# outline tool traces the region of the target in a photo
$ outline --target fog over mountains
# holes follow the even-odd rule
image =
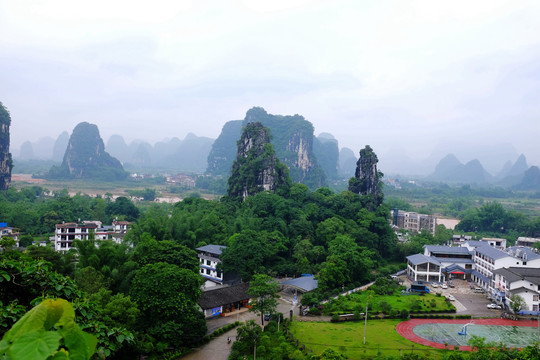
[[[105,150],[120,161],[126,170],[132,172],[180,172],[228,177],[236,152],[236,144],[244,127],[251,122],[258,121],[268,128],[277,156],[289,169],[293,181],[303,183],[314,189],[341,179],[348,179],[354,175],[359,149],[369,144],[364,144],[362,136],[358,136],[358,149],[342,147],[332,133],[324,132],[315,137],[313,124],[300,115],[272,115],[261,107],[254,107],[248,110],[244,119],[225,122],[217,139],[203,137],[190,133],[183,139],[174,136],[152,144],[145,140],[134,140],[128,143],[121,134],[111,135],[106,142]],[[389,178],[398,176],[436,182],[461,184],[496,185],[521,189],[533,189],[538,168],[529,166],[526,154],[520,154],[511,143],[482,145],[472,144],[457,139],[440,144],[431,151],[415,158],[407,156],[407,148],[396,147],[387,153],[373,148],[379,159],[379,169]],[[12,150],[17,172],[17,162],[40,160],[60,163],[64,161],[69,139],[68,131],[64,131],[57,138],[43,137],[34,142],[26,141],[19,148]]]

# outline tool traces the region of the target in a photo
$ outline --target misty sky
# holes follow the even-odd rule
[[[246,111],[253,106],[263,106],[269,113],[287,115],[300,114],[315,125],[315,133],[328,132],[356,152],[369,143],[378,154],[399,149],[399,153],[418,158],[427,157],[438,144],[443,143],[466,148],[484,144],[512,143],[519,153],[525,153],[530,164],[540,165],[540,1],[432,1],[317,1],[297,0],[247,1],[155,1],[0,0],[0,99],[12,115],[12,150],[27,140],[34,141],[43,136],[57,137],[64,129],[70,133],[77,123],[86,121],[97,124],[105,141],[113,134],[121,134],[128,141],[139,138],[153,142],[174,136],[183,139],[189,132],[216,139],[225,121],[244,118]]]

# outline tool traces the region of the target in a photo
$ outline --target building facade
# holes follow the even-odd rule
[[[399,228],[419,233],[424,230],[429,232],[434,235],[436,227],[436,217],[432,215],[421,214],[414,212],[407,212],[400,210],[394,209],[392,212],[393,224]]]
[[[74,239],[75,240],[87,241],[92,233],[95,240],[103,241],[106,240],[112,240],[118,243],[121,243],[131,223],[126,221],[118,221],[113,221],[113,225],[103,226],[101,221],[91,221],[75,222],[56,224],[54,241],[55,251],[67,251],[72,247]]]
[[[218,269],[218,266],[221,262],[220,258],[222,251],[227,247],[220,245],[205,245],[207,246],[200,247],[196,249],[198,253],[200,274],[206,279],[205,288],[209,288],[213,287],[217,285],[222,285],[224,281],[224,275],[222,271]]]
[[[498,269],[493,272],[494,275],[492,283],[492,287],[496,292],[495,300],[506,307],[511,309],[510,300],[513,295],[519,295],[525,300],[526,306],[523,310],[527,311],[538,312],[540,309],[540,268],[510,267],[508,268]]]
[[[84,241],[88,240],[90,233],[95,234],[98,224],[95,222],[84,222],[80,223],[74,222],[67,222],[69,223],[56,224],[55,235],[55,240],[54,242],[56,251],[67,251],[73,247],[73,241],[78,240]]]

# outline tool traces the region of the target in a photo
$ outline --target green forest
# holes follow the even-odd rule
[[[0,194],[1,220],[21,230],[21,245],[28,248],[22,253],[6,238],[2,239],[0,305],[2,310],[1,333],[5,333],[26,312],[46,298],[63,298],[73,304],[78,327],[97,338],[95,358],[130,359],[140,353],[155,358],[172,358],[203,341],[206,330],[205,321],[197,306],[202,281],[198,273],[198,260],[194,249],[209,244],[227,245],[222,255],[223,267],[238,274],[247,282],[256,274],[266,274],[274,277],[316,274],[320,288],[311,298],[315,303],[345,289],[353,288],[402,269],[405,256],[421,251],[424,244],[442,244],[448,241],[454,232],[439,225],[435,234],[410,234],[409,242],[399,243],[389,224],[389,209],[396,207],[412,210],[419,210],[406,201],[397,197],[386,198],[382,206],[376,206],[373,198],[346,191],[336,193],[326,187],[311,191],[306,185],[293,184],[287,192],[280,194],[261,192],[242,201],[225,196],[218,200],[206,200],[199,197],[189,197],[175,204],[159,204],[147,201],[133,203],[128,197],[91,197],[82,193],[70,197],[67,190],[53,192],[51,197],[46,189],[37,186],[6,190]],[[540,219],[505,207],[496,201],[488,201],[478,207],[465,202],[457,232],[504,237],[512,241],[518,236],[537,236],[540,232]],[[30,246],[33,240],[48,239],[57,223],[80,220],[100,220],[109,225],[114,218],[133,222],[123,245],[103,240],[97,247],[94,241],[79,242],[67,253],[56,252],[50,247]]]

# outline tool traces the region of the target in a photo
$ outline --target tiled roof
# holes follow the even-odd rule
[[[482,246],[475,249],[476,254],[482,254],[490,258],[495,260],[500,259],[511,256],[505,252],[496,248],[492,247],[488,245],[489,246]]]
[[[459,254],[461,255],[466,254],[470,254],[469,250],[465,247],[455,247],[436,245],[425,245],[424,248],[425,248],[432,254],[455,254],[455,255]]]
[[[217,256],[221,255],[222,251],[222,250],[226,248],[226,246],[218,245],[207,245],[197,248],[196,250],[200,252],[206,252],[212,254],[219,255]]]
[[[235,285],[226,287],[220,287],[217,289],[210,290],[203,292],[201,297],[198,303],[200,307],[204,310],[213,308],[229,304],[243,300],[246,300],[250,298],[246,292],[249,287],[249,283],[243,283]]]
[[[540,255],[531,249],[527,247],[519,246],[515,246],[507,248],[506,252],[512,256],[526,261],[529,260],[535,260],[540,258]]]
[[[413,265],[417,265],[425,263],[432,263],[440,266],[441,264],[437,258],[432,257],[421,254],[415,254],[413,255],[407,256],[407,260],[411,262]]]
[[[471,273],[485,282],[489,284],[490,282],[490,278],[482,274],[476,270],[473,270]]]
[[[525,280],[537,285],[540,285],[540,268],[512,267],[508,268],[504,268],[493,271],[493,273],[498,274],[502,276],[510,282],[513,282],[521,280]]]

